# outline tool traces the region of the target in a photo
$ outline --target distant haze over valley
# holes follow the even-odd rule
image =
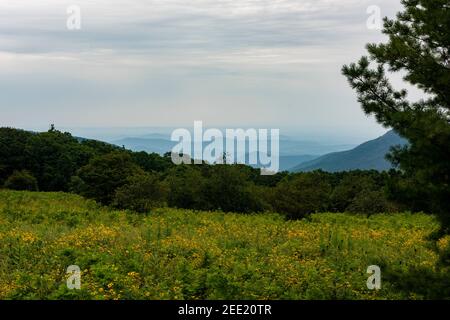
[[[364,123],[345,128],[325,126],[327,127],[306,127],[302,126],[294,127],[283,127],[272,125],[264,125],[254,126],[250,125],[244,126],[233,125],[219,126],[215,128],[225,131],[226,128],[233,129],[239,128],[246,129],[252,128],[257,129],[280,129],[280,139],[284,140],[301,141],[307,141],[323,145],[331,145],[356,146],[364,142],[378,137],[386,133],[388,130],[379,125],[367,127]],[[170,136],[174,129],[185,128],[192,132],[193,128],[193,123],[180,126],[120,126],[84,127],[60,125],[56,122],[56,128],[61,131],[69,132],[76,136],[86,137],[111,143],[126,138],[158,138],[170,140]],[[1,126],[11,126],[33,131],[45,131],[49,129],[49,124],[36,126],[22,126],[0,122]],[[210,127],[214,127],[205,122],[205,130]]]
[[[280,171],[310,171],[320,169],[333,172],[360,169],[388,170],[392,165],[384,158],[392,146],[406,144],[405,140],[392,131],[368,138],[362,141],[356,137],[348,137],[340,131],[333,135],[308,133],[303,135],[295,132],[296,129],[280,129]],[[67,131],[78,137],[103,141],[135,151],[144,151],[150,153],[157,153],[161,155],[170,151],[178,142],[171,141],[171,132],[177,128],[167,127],[106,127],[104,128],[56,128],[62,131]],[[185,128],[192,132],[192,128],[186,126]],[[224,133],[226,128],[220,128]],[[209,144],[205,141],[204,145]]]

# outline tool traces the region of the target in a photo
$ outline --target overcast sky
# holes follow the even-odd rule
[[[365,51],[366,42],[378,42],[383,39],[379,30],[370,30],[365,26],[369,16],[366,11],[370,5],[379,5],[382,15],[391,16],[401,8],[400,0],[86,0],[0,0],[0,125],[27,128],[46,128],[50,122],[62,127],[192,126],[194,120],[202,120],[208,126],[235,126],[277,128],[297,128],[299,132],[338,132],[343,135],[352,135],[361,140],[384,132],[383,128],[364,115],[340,70],[343,64],[356,61]],[[67,8],[70,4],[81,7],[81,30],[67,30]]]

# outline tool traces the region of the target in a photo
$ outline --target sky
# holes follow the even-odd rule
[[[0,126],[10,126],[28,129],[45,129],[52,123],[64,128],[159,127],[187,127],[200,120],[209,127],[281,128],[287,132],[314,136],[337,137],[358,142],[378,136],[387,130],[362,112],[355,95],[340,72],[342,65],[355,61],[365,53],[365,43],[385,40],[379,30],[371,30],[366,25],[369,15],[366,9],[373,4],[379,6],[382,15],[391,17],[401,8],[400,0],[103,0],[0,0]],[[77,5],[81,11],[81,30],[67,29],[67,7]]]

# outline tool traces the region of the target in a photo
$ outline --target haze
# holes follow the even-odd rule
[[[207,126],[234,127],[282,128],[297,135],[344,140],[349,143],[357,143],[380,135],[387,131],[362,112],[355,95],[340,72],[342,65],[354,61],[365,53],[364,44],[384,40],[379,30],[370,30],[365,26],[369,16],[366,11],[371,4],[380,6],[382,15],[392,16],[401,8],[399,0],[263,0],[154,0],[92,0],[64,1],[2,0],[0,7],[0,125],[39,130],[46,129],[50,123],[82,133],[86,128],[192,127],[194,120],[202,120]],[[81,30],[67,30],[67,7],[76,4],[81,8]]]

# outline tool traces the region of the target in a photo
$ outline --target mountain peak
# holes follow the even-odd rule
[[[401,137],[394,131],[391,130],[384,135],[373,140],[368,141],[350,150],[340,152],[330,153],[308,162],[302,163],[291,170],[296,172],[303,171],[312,171],[321,169],[322,170],[331,172],[355,170],[359,169],[364,170],[370,170],[372,169],[380,171],[388,170],[392,168],[392,164],[386,160],[386,156],[392,147],[398,145],[403,145],[407,144],[407,141]]]

